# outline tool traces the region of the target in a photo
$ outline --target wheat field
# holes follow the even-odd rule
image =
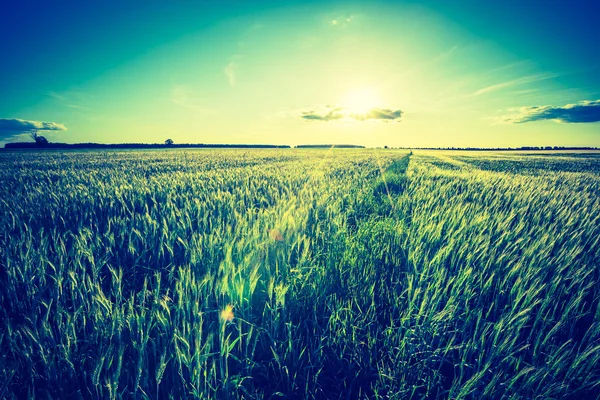
[[[600,153],[558,153],[538,154],[352,149],[309,150],[271,149],[267,150],[201,150],[0,152],[0,167],[0,398],[130,398],[153,399],[182,398],[433,399],[442,398],[580,399],[600,397]]]

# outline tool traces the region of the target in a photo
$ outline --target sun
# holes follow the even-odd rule
[[[378,94],[373,89],[367,88],[356,90],[348,93],[343,104],[343,105],[350,113],[355,114],[363,114],[367,113],[372,109],[378,107],[380,102]]]

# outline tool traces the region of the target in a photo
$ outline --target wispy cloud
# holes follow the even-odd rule
[[[88,102],[91,96],[85,93],[77,91],[72,91],[61,93],[51,91],[46,94],[64,106],[71,108],[78,109],[87,110],[90,108],[82,104]]]
[[[408,67],[393,75],[389,77],[384,81],[385,85],[389,85],[393,84],[401,78],[405,79],[416,73],[421,73],[425,70],[429,68],[434,67],[443,61],[451,58],[460,49],[458,45],[455,45],[439,53],[433,57],[425,61],[419,63],[413,66]]]
[[[568,104],[564,106],[552,106],[548,105],[544,106],[523,107],[516,109],[514,114],[504,118],[502,121],[512,123],[521,123],[545,120],[552,120],[565,123],[587,123],[600,122],[600,100],[591,101],[586,100],[573,104]]]
[[[234,63],[233,61],[228,63],[228,65],[224,68],[224,72],[226,76],[228,79],[229,84],[231,87],[235,87],[236,81],[236,70],[237,66],[235,62]]]
[[[170,102],[191,111],[204,113],[212,111],[209,109],[204,107],[201,101],[197,99],[193,90],[193,89],[188,86],[184,85],[176,85],[171,89],[170,98],[169,97]]]
[[[399,122],[404,114],[403,110],[396,110],[385,108],[373,108],[363,113],[355,113],[348,110],[343,107],[330,105],[317,109],[302,111],[298,117],[307,121],[331,121],[344,119],[347,120],[366,121],[370,120],[377,121],[382,121],[386,122],[391,121]]]
[[[63,124],[52,122],[38,121],[18,119],[0,119],[0,138],[8,138],[14,136],[25,134],[35,131],[63,131],[68,129]]]
[[[329,25],[334,27],[338,27],[347,25],[353,22],[356,16],[352,15],[339,15],[337,16],[329,19]]]
[[[560,76],[560,74],[552,73],[547,73],[545,74],[540,74],[530,75],[514,79],[507,81],[494,84],[481,88],[472,94],[473,96],[477,96],[488,93],[504,89],[510,87],[518,85],[526,84],[534,82],[541,81],[553,78]]]

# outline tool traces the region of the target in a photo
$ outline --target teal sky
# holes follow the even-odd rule
[[[600,33],[596,21],[600,7],[591,1],[536,1],[314,2],[192,1],[170,2],[45,2],[4,2],[0,6],[0,118],[0,143],[22,139],[31,126],[50,128],[42,132],[50,141],[115,143],[130,142],[162,142],[169,137],[177,143],[270,143],[274,144],[347,143],[375,146],[435,147],[442,146],[600,146]]]

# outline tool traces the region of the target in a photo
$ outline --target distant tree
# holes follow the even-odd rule
[[[169,146],[172,145],[173,145],[174,141],[172,139],[169,139],[165,140],[165,145]]]
[[[38,133],[37,129],[33,129],[30,134],[32,138],[36,143],[40,147],[48,144],[50,142],[43,136],[38,134]]]

